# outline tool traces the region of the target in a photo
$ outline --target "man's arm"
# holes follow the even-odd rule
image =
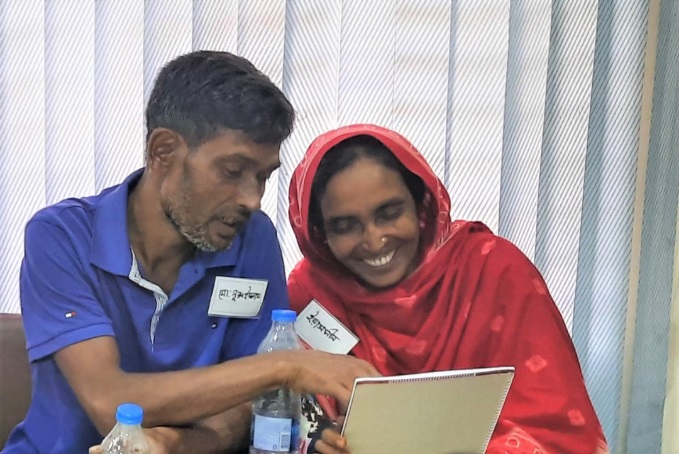
[[[125,373],[119,366],[119,352],[113,336],[102,336],[74,344],[59,350],[55,355],[56,362],[85,410],[101,434],[105,435],[115,423],[116,406],[124,402],[135,402],[144,409],[144,427],[186,425],[224,412],[248,401],[259,395],[282,386],[291,388],[301,393],[320,393],[334,396],[343,402],[348,402],[355,377],[378,375],[377,371],[366,362],[352,357],[305,350],[273,352],[230,361],[208,367],[161,373]]]
[[[161,454],[200,454],[223,453],[237,453],[247,449],[251,415],[251,404],[248,402],[223,413],[205,419],[189,427],[176,428],[172,427],[158,427],[145,429],[146,436],[155,449],[151,452]],[[94,454],[100,454],[100,451],[94,450]]]
[[[188,427],[172,427],[162,426],[144,429],[145,436],[150,445],[152,454],[211,454],[215,453],[226,454],[243,452],[248,447],[251,415],[251,403],[247,402],[223,413],[205,419]],[[89,448],[89,454],[102,454],[102,448],[100,444]]]
[[[176,445],[178,449],[175,454],[185,454],[194,453],[198,454],[203,450],[208,451],[217,447],[217,451],[230,453],[239,451],[248,446],[252,413],[252,406],[250,401],[226,412],[205,419],[194,425],[198,437],[180,437],[180,444]],[[211,442],[210,447],[207,442]]]

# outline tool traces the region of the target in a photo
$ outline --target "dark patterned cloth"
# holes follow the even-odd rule
[[[300,431],[301,441],[300,454],[312,454],[316,452],[314,447],[317,440],[319,440],[322,432],[325,428],[332,426],[332,422],[324,416],[324,412],[313,395],[304,395],[302,398],[302,419],[300,423]]]

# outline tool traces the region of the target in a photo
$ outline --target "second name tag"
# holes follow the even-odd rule
[[[321,305],[316,300],[312,300],[307,306],[299,315],[295,323],[295,330],[300,338],[314,349],[337,354],[347,354],[360,340],[338,320]]]
[[[208,311],[208,315],[215,316],[242,318],[251,318],[255,317],[259,314],[264,298],[268,283],[266,280],[247,279],[230,277],[216,276],[215,281]]]

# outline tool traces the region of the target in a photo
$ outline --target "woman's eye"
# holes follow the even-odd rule
[[[358,227],[358,223],[354,221],[348,220],[333,221],[326,229],[328,233],[336,235],[341,235],[351,233],[355,231]]]
[[[390,207],[385,209],[379,213],[378,220],[391,221],[398,219],[403,213],[403,208],[400,206],[396,207]]]

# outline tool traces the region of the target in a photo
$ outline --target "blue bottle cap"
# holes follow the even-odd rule
[[[116,414],[116,420],[122,424],[133,425],[138,425],[142,423],[143,417],[143,409],[139,405],[132,403],[125,403],[118,406]]]
[[[272,311],[272,321],[286,323],[291,322],[295,322],[297,315],[295,311],[291,310],[284,310],[278,309]]]

